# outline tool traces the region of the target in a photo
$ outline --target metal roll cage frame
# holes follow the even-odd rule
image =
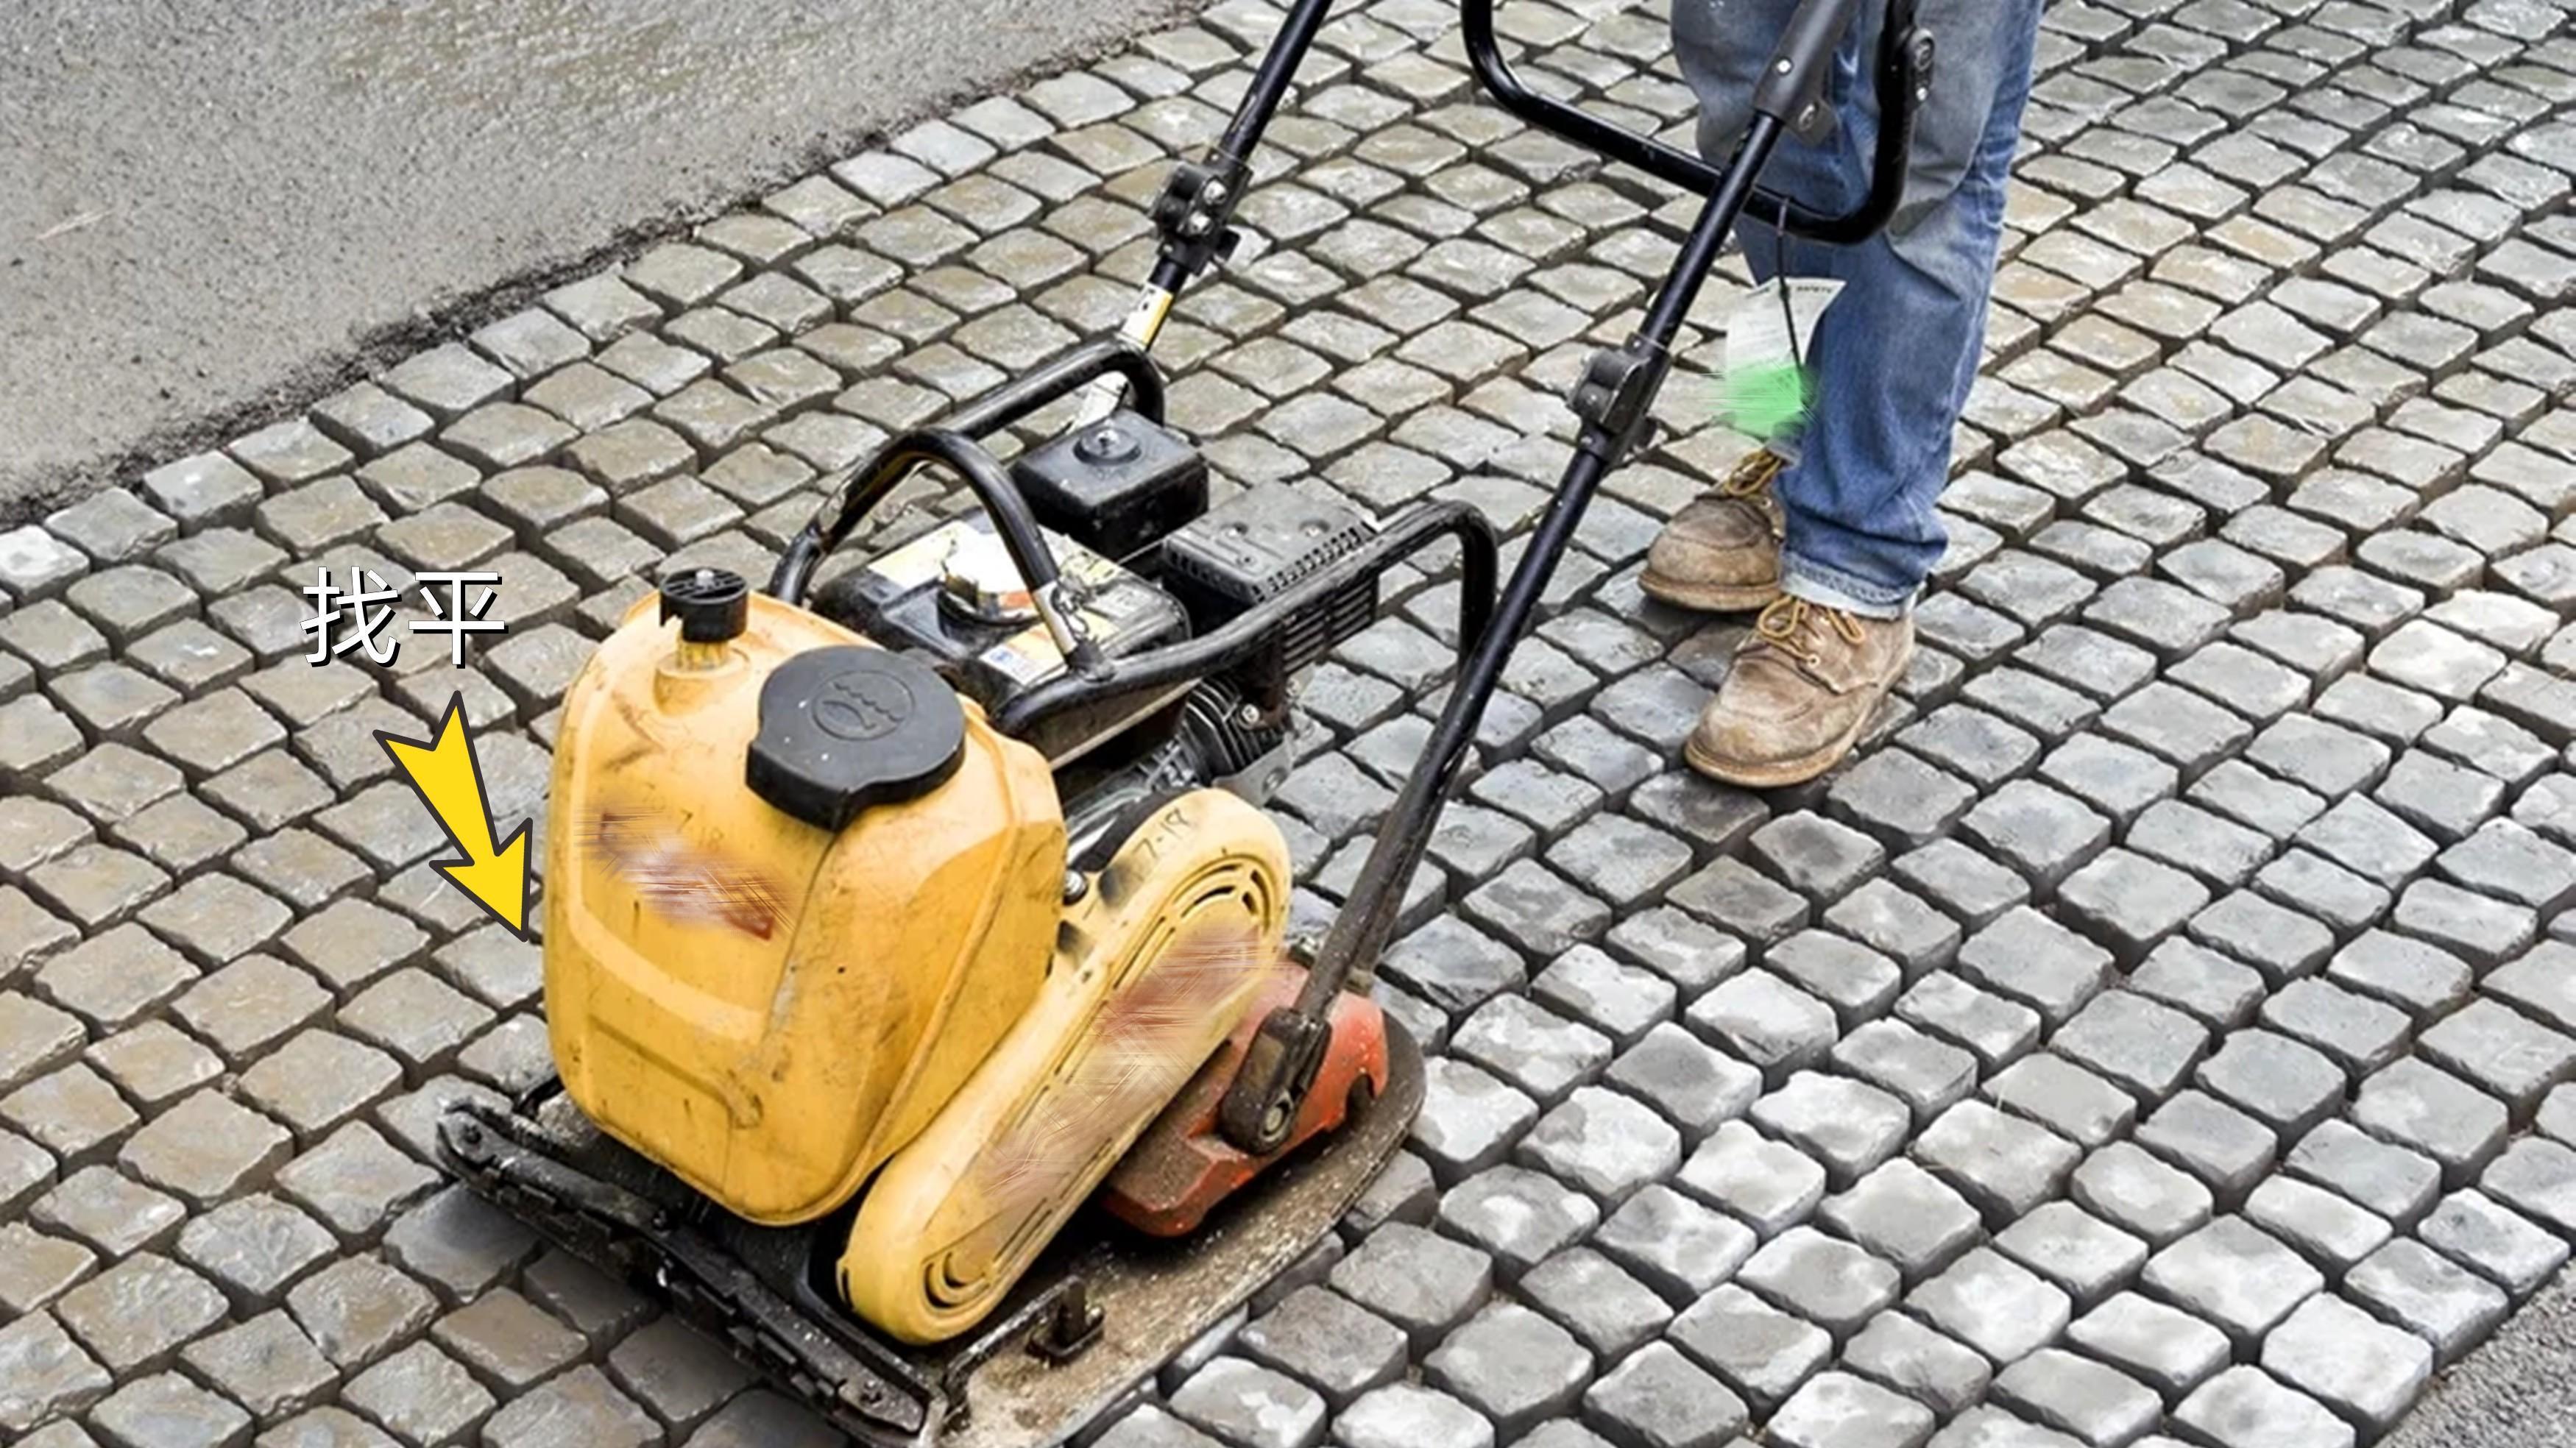
[[[1508,112],[1560,138],[1705,198],[1633,336],[1593,357],[1569,400],[1580,421],[1572,458],[1509,579],[1496,586],[1498,545],[1483,516],[1458,505],[1420,503],[1389,519],[1376,540],[1315,580],[1204,636],[1115,660],[1105,659],[1057,600],[1057,567],[1006,468],[974,439],[1084,390],[1084,422],[1106,414],[1124,392],[1146,417],[1162,419],[1164,386],[1146,352],[1183,286],[1234,250],[1233,210],[1251,181],[1251,156],[1333,6],[1332,0],[1294,0],[1226,130],[1204,160],[1179,163],[1152,211],[1161,244],[1143,293],[1118,337],[1088,344],[960,408],[939,426],[896,436],[859,467],[785,550],[769,587],[782,600],[801,604],[814,567],[916,468],[935,463],[959,473],[987,510],[1069,663],[1068,673],[1006,707],[998,723],[1011,733],[1065,710],[1221,669],[1259,645],[1262,628],[1289,610],[1446,536],[1462,545],[1458,675],[1418,762],[1380,824],[1368,855],[1295,1000],[1264,1019],[1222,1103],[1219,1125],[1238,1149],[1262,1156],[1282,1143],[1330,1042],[1329,1008],[1338,991],[1368,989],[1406,893],[1512,650],[1533,622],[1543,594],[1603,478],[1642,443],[1686,316],[1740,219],[1749,214],[1793,235],[1838,246],[1864,241],[1889,222],[1902,202],[1916,119],[1935,70],[1936,38],[1917,19],[1917,0],[1800,0],[1756,87],[1750,123],[1722,166],[1533,90],[1513,71],[1494,29],[1495,0],[1460,0],[1466,55],[1483,88]],[[1758,175],[1785,136],[1821,142],[1834,128],[1830,86],[1836,56],[1865,2],[1884,7],[1873,71],[1879,123],[1870,180],[1862,202],[1839,216],[1758,189]]]

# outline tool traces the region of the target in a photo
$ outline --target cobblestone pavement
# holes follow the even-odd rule
[[[2374,7],[2345,0],[2065,0],[2051,8],[1986,379],[1962,433],[1951,550],[1903,699],[1856,764],[1809,790],[1762,798],[1700,784],[1671,759],[1739,631],[1644,605],[1634,576],[1654,527],[1739,453],[1697,376],[1670,391],[1671,440],[1610,484],[1493,713],[1482,768],[1442,828],[1384,990],[1437,1056],[1414,1143],[1337,1239],[1107,1431],[1117,1448],[1723,1444],[1743,1433],[1795,1448],[2166,1443],[2295,1448],[2369,1440],[2563,1268],[2576,1220],[2576,529],[2576,219],[2576,53],[2563,0]],[[754,569],[817,502],[816,471],[1116,319],[1149,250],[1141,201],[1221,122],[1276,11],[1234,0],[1113,60],[931,123],[316,407],[0,538],[0,1429],[34,1444],[796,1444],[823,1436],[704,1342],[440,1182],[424,1134],[441,1099],[523,1086],[547,1070],[536,959],[426,871],[437,833],[371,738],[465,691],[501,811],[539,811],[557,701],[587,651],[670,553]],[[1174,408],[1230,479],[1299,478],[1382,508],[1430,493],[1526,524],[1567,451],[1559,391],[1665,266],[1685,206],[1476,104],[1442,3],[1382,0],[1331,26],[1247,209],[1259,253],[1182,304]],[[1312,914],[1328,908],[1437,702],[1452,598],[1424,579],[1315,683],[1311,750],[1282,795]],[[419,637],[389,667],[307,666],[298,593],[320,565],[501,571],[509,633],[460,670]],[[1530,67],[1638,125],[1682,126],[1660,14],[1609,0],[1516,0],[1502,18]]]

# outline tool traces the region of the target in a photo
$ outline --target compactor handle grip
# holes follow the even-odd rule
[[[1896,214],[1902,199],[1917,111],[1928,95],[1936,48],[1932,32],[1917,22],[1917,0],[1874,0],[1884,6],[1883,36],[1874,74],[1880,121],[1869,192],[1850,212],[1822,215],[1785,198],[1756,190],[1745,214],[1801,237],[1833,244],[1851,244],[1870,238]],[[1514,72],[1495,30],[1495,0],[1461,0],[1462,29],[1469,63],[1484,87],[1505,110],[1553,134],[1696,194],[1715,196],[1726,183],[1725,170],[1677,147],[1615,125],[1566,102],[1534,91]],[[1835,52],[1864,0],[1807,0],[1774,55],[1770,80],[1760,89],[1773,108],[1756,110],[1795,131],[1787,113],[1812,96],[1825,135],[1835,121],[1824,99]],[[1777,68],[1784,58],[1790,66],[1784,76]]]

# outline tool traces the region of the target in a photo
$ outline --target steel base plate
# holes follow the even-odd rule
[[[1184,1239],[1156,1240],[1132,1231],[1093,1207],[1076,1218],[978,1335],[930,1348],[905,1347],[873,1332],[818,1286],[814,1263],[837,1255],[839,1217],[808,1228],[759,1229],[722,1214],[635,1155],[588,1130],[560,1096],[541,1111],[501,1115],[456,1111],[441,1124],[442,1147],[465,1181],[566,1248],[627,1280],[730,1344],[779,1389],[868,1445],[1030,1448],[1063,1442],[1106,1411],[1255,1292],[1301,1259],[1351,1208],[1404,1141],[1424,1097],[1425,1067],[1417,1043],[1389,1019],[1387,1089],[1334,1132],[1255,1179]],[[1058,1299],[1077,1281],[1101,1319],[1097,1335],[1066,1359],[1032,1350]]]

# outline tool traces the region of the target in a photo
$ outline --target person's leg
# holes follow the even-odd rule
[[[1947,479],[1953,432],[1979,361],[2007,178],[2029,82],[2040,0],[1921,0],[1920,13],[1941,44],[1931,98],[1920,117],[1905,201],[1886,232],[1847,248],[1783,238],[1757,222],[1739,228],[1754,273],[1837,278],[1847,286],[1806,344],[1817,384],[1808,419],[1796,436],[1772,440],[1771,451],[1791,460],[1777,486],[1785,522],[1777,572],[1786,597],[1767,610],[1685,752],[1695,768],[1733,782],[1766,787],[1812,778],[1843,758],[1913,654],[1910,606],[1946,543],[1933,505]],[[1676,0],[1674,31],[1683,71],[1702,101],[1701,148],[1722,161],[1745,125],[1756,75],[1795,0]],[[1850,209],[1865,191],[1878,122],[1864,58],[1876,56],[1880,7],[1874,3],[1844,49],[1834,93],[1844,124],[1825,146],[1785,142],[1764,176],[1765,187],[1825,213]],[[1685,540],[1668,536],[1657,550],[1667,560]]]
[[[1639,584],[1648,596],[1679,607],[1713,613],[1762,609],[1778,596],[1781,582],[1781,543],[1787,520],[1775,484],[1792,448],[1749,454],[1725,480],[1672,517],[1651,546]],[[1699,144],[1704,155],[1722,164],[1750,119],[1752,100],[1770,51],[1786,28],[1799,0],[1674,0],[1672,25],[1677,56],[1700,104]],[[1809,161],[1829,173],[1835,169],[1826,153]]]
[[[1900,214],[1880,235],[1846,248],[1787,238],[1754,221],[1740,228],[1749,264],[1766,281],[1784,260],[1791,276],[1837,278],[1847,285],[1810,339],[1817,386],[1807,427],[1784,450],[1796,455],[1779,486],[1788,519],[1782,565],[1784,588],[1815,603],[1884,618],[1903,614],[1947,544],[1934,505],[1949,476],[1954,431],[1980,362],[2009,174],[2029,86],[2040,0],[1922,0],[1921,13],[1940,43],[1932,95],[1918,122],[1914,163]],[[1856,76],[1842,145],[1822,152],[1798,147],[1771,169],[1770,184],[1813,207],[1846,207],[1858,198],[1879,122],[1865,86]]]
[[[1953,433],[1981,352],[2009,169],[2028,89],[2041,0],[1920,0],[1919,13],[1939,43],[1935,78],[1920,117],[1905,200],[1894,223],[1879,235],[1848,248],[1786,238],[1748,216],[1738,230],[1755,276],[1834,277],[1847,286],[1806,344],[1817,382],[1810,417],[1800,436],[1775,440],[1775,450],[1794,460],[1778,484],[1787,515],[1784,576],[1815,601],[1887,617],[1903,611],[1946,544],[1933,504],[1947,478]],[[1711,161],[1724,161],[1749,120],[1754,83],[1796,0],[1674,0],[1676,56],[1701,105],[1700,146]],[[1844,123],[1823,147],[1783,140],[1762,184],[1819,211],[1842,211],[1859,202],[1866,186],[1879,123],[1868,64],[1875,56],[1883,7],[1870,0],[1841,54],[1834,91]]]

